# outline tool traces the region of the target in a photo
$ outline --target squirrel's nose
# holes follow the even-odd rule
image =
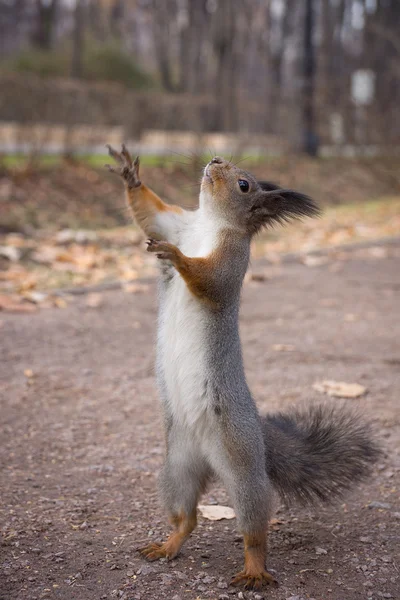
[[[211,159],[210,164],[222,164],[223,162],[223,158],[218,156],[215,156],[215,157]]]

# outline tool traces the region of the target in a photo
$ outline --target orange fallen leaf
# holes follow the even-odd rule
[[[62,309],[67,307],[67,303],[65,299],[60,297],[55,297],[53,300],[54,305],[57,307]]]
[[[291,352],[295,350],[295,346],[291,344],[273,344],[272,347],[272,349],[278,352]]]

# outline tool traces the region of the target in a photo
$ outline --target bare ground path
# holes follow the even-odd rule
[[[145,563],[135,550],[144,540],[163,537],[168,529],[157,501],[156,476],[163,456],[163,438],[153,373],[156,303],[155,284],[148,293],[134,296],[121,292],[106,292],[99,308],[89,308],[82,297],[63,310],[47,309],[32,315],[1,314],[1,418],[0,596],[1,600],[32,600],[46,598],[90,600],[115,598],[132,599],[258,598],[283,599],[291,597],[342,600],[400,598],[399,547],[400,509],[399,405],[400,396],[400,244],[362,254],[355,252],[345,260],[332,256],[327,263],[313,268],[294,263],[268,269],[266,280],[245,285],[242,312],[242,333],[248,377],[261,411],[281,409],[290,404],[313,400],[338,401],[322,396],[311,387],[315,381],[326,379],[362,383],[369,393],[357,402],[366,416],[372,418],[387,451],[372,479],[335,507],[312,511],[280,508],[270,539],[269,569],[275,571],[281,587],[260,593],[243,592],[228,586],[231,575],[242,565],[242,545],[233,521],[210,522],[202,519],[179,558],[169,563]],[[211,489],[206,501],[229,502],[222,488]]]

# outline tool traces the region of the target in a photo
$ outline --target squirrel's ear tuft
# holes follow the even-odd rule
[[[259,182],[262,191],[254,204],[251,208],[251,216],[250,218],[251,226],[254,232],[258,231],[262,226],[272,226],[275,224],[284,224],[294,219],[300,219],[306,217],[315,217],[320,216],[321,212],[318,206],[309,196],[293,190],[285,189],[281,189],[273,183],[267,182]]]

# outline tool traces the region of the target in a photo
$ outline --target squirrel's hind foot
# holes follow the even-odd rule
[[[138,549],[139,553],[148,560],[151,561],[157,560],[161,558],[169,558],[167,553],[167,549],[165,544],[154,543],[150,543],[149,545],[143,548]]]
[[[266,585],[272,585],[277,586],[278,584],[277,580],[269,573],[267,571],[263,570],[257,573],[252,571],[249,571],[245,569],[237,574],[231,581],[231,585],[236,586],[244,586],[245,589],[260,589]]]
[[[172,534],[164,543],[156,543],[154,542],[143,548],[138,549],[140,554],[145,558],[150,561],[154,561],[163,558],[167,558],[169,561],[176,557],[179,552],[184,540],[183,536],[177,532]]]

